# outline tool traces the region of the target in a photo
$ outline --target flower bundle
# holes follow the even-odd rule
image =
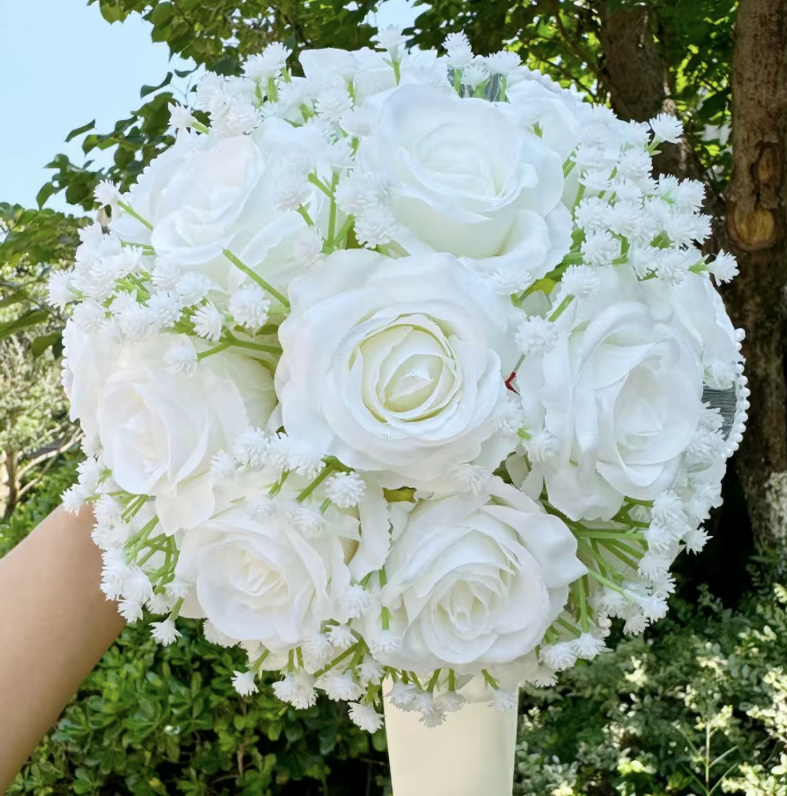
[[[248,696],[262,670],[281,671],[277,696],[298,708],[313,704],[318,690],[351,704],[351,717],[370,732],[381,726],[381,693],[433,726],[462,705],[471,679],[481,698],[507,708],[521,683],[550,684],[556,672],[602,652],[614,617],[632,634],[665,615],[674,584],[669,568],[681,550],[700,551],[707,538],[700,526],[718,501],[725,462],[740,441],[748,405],[739,340],[713,284],[736,274],[731,256],[706,257],[699,247],[709,234],[701,184],[652,175],[652,154],[681,135],[679,122],[662,115],[647,125],[625,122],[523,66],[511,51],[476,58],[463,34],[448,36],[445,51],[408,53],[397,29],[377,34],[378,49],[303,51],[298,77],[287,67],[288,51],[276,43],[248,61],[242,77],[206,76],[196,90],[194,108],[171,107],[176,139],[123,195],[108,182],[96,189],[99,204],[111,207],[111,224],[85,228],[73,271],[54,275],[49,292],[55,305],[75,304],[65,331],[65,385],[86,440],[79,481],[64,497],[69,509],[91,501],[104,560],[103,589],[129,622],[153,613],[152,634],[164,645],[178,638],[177,617],[203,618],[206,637],[221,645],[241,645],[248,655],[248,670],[234,673],[236,689]]]

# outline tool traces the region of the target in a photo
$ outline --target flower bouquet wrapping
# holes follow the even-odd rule
[[[382,727],[382,697],[434,727],[471,697],[510,710],[521,683],[551,684],[557,672],[602,652],[614,618],[635,634],[666,614],[671,565],[681,550],[699,551],[707,539],[701,525],[718,502],[725,463],[741,439],[748,401],[739,340],[712,282],[733,278],[737,266],[729,255],[705,256],[700,247],[709,234],[701,184],[652,175],[652,154],[681,135],[679,122],[663,115],[646,124],[627,123],[522,65],[511,51],[476,58],[463,34],[449,35],[444,52],[406,52],[400,32],[389,28],[376,35],[377,50],[305,50],[291,71],[286,48],[274,43],[248,61],[241,77],[206,76],[194,92],[194,109],[172,106],[175,143],[152,162],[127,194],[104,182],[95,193],[112,222],[83,228],[74,270],[53,275],[52,303],[75,305],[65,330],[65,386],[85,436],[79,482],[64,495],[68,509],[92,502],[104,565],[102,588],[129,622],[153,615],[152,635],[164,645],[178,638],[177,617],[201,618],[207,639],[246,650],[249,665],[233,677],[238,693],[251,695],[263,670],[280,672],[275,694],[298,709],[313,705],[319,691],[350,704],[351,719],[370,732]]]

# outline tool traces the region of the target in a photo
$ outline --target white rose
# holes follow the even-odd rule
[[[156,496],[156,509],[163,526],[169,532],[194,526],[212,514],[215,502],[209,470],[212,457],[219,451],[229,448],[237,434],[251,424],[264,425],[276,405],[271,376],[257,360],[225,352],[208,357],[199,362],[194,373],[169,373],[165,366],[165,356],[170,346],[182,339],[176,335],[163,335],[123,345],[119,348],[99,391],[95,417],[105,460],[119,486],[130,493]],[[88,372],[75,374],[75,382],[92,378]]]
[[[656,317],[645,289],[631,272],[612,267],[598,270],[603,282],[596,298],[575,302],[565,318],[572,328],[544,358],[527,358],[516,379],[536,430],[542,421],[557,443],[557,453],[534,471],[544,476],[550,502],[573,519],[609,519],[620,509],[624,496],[650,501],[671,485],[677,475],[682,456],[698,426],[702,405],[702,371],[696,354],[688,347],[681,329]]]
[[[501,106],[503,110],[508,112],[521,124],[531,128],[537,124],[541,130],[543,140],[565,160],[570,156],[579,142],[580,122],[571,105],[582,102],[579,96],[574,97],[563,90],[559,93],[534,80],[523,80],[508,88],[506,93],[509,103]]]
[[[571,244],[571,215],[561,202],[564,183],[561,157],[535,134],[521,128],[509,113],[483,99],[465,99],[429,86],[406,84],[382,96],[374,133],[360,142],[356,173],[384,178],[390,185],[390,208],[396,223],[392,238],[402,251],[412,254],[439,250],[475,260],[484,268],[496,268],[504,260],[525,264],[535,280],[561,260]]]
[[[366,48],[355,51],[348,51],[331,48],[303,50],[298,57],[312,91],[319,93],[320,89],[334,85],[340,80],[346,84],[353,81],[355,101],[359,103],[372,94],[391,89],[396,86],[396,78],[387,53],[376,51]]]
[[[184,268],[204,272],[221,288],[232,291],[248,278],[222,254],[226,249],[278,287],[283,287],[298,265],[294,260],[293,241],[308,230],[308,225],[297,211],[278,209],[278,192],[284,178],[281,171],[287,153],[306,146],[306,134],[280,119],[266,120],[251,136],[236,136],[198,144],[181,141],[154,161],[131,192],[128,204],[154,227],[148,237],[157,254]],[[141,236],[133,234],[136,222],[126,214],[113,223],[113,230],[123,239],[137,241]],[[324,202],[308,189],[304,199],[316,219]],[[305,172],[301,181],[308,186]]]
[[[239,475],[225,490],[222,507],[212,518],[184,534],[176,577],[192,587],[183,608],[183,616],[208,618],[226,635],[238,641],[258,641],[273,651],[287,649],[317,637],[324,621],[335,620],[344,624],[355,614],[350,586],[383,566],[390,542],[389,508],[381,488],[367,481],[358,505],[348,510],[331,507],[323,513],[318,509],[326,497],[325,485],[319,487],[296,509],[296,499],[309,480],[292,474],[287,480],[279,499],[264,516],[249,508],[259,497],[264,501],[276,479],[275,474],[250,472]],[[306,533],[299,510],[322,518],[325,524],[320,533]]]
[[[455,464],[471,462],[481,454],[482,444],[494,435],[492,419],[506,391],[504,382],[518,359],[509,334],[513,309],[509,301],[494,294],[482,279],[449,255],[431,255],[393,260],[369,251],[352,250],[333,253],[319,272],[297,280],[290,286],[291,313],[279,329],[283,354],[275,376],[283,424],[290,437],[308,442],[354,468],[384,474],[387,486],[429,486]],[[501,452],[493,466],[497,465],[506,451]]]
[[[478,674],[482,669],[516,661],[534,650],[568,601],[569,585],[588,571],[577,557],[577,541],[561,519],[546,514],[540,504],[495,477],[487,493],[474,496],[457,495],[435,500],[422,500],[402,522],[394,522],[392,549],[385,566],[387,583],[381,588],[380,601],[390,612],[390,632],[402,641],[399,649],[380,660],[384,664],[417,671],[448,667],[465,674]],[[365,618],[366,637],[373,640],[382,632],[381,614],[375,611]]]
[[[162,212],[161,207],[170,182],[179,169],[188,163],[193,153],[203,147],[204,139],[189,131],[180,131],[172,146],[157,157],[144,169],[138,180],[124,200],[129,203],[137,214],[150,223],[159,218]],[[111,220],[112,231],[121,239],[127,242],[144,245],[150,245],[151,234],[150,229],[132,215],[121,212]]]
[[[712,388],[722,390],[730,389],[736,372],[736,364],[742,361],[738,347],[735,329],[726,311],[722,299],[708,277],[690,272],[683,281],[676,285],[668,285],[656,279],[646,285],[652,297],[651,303],[659,319],[666,319],[682,332],[687,342],[703,365],[707,385]]]
[[[89,441],[94,443],[98,437],[97,410],[105,378],[115,359],[118,343],[111,334],[103,331],[86,331],[79,328],[71,318],[66,324],[63,333],[64,354],[63,371],[63,385],[70,404],[70,418],[73,422],[78,420]]]
[[[341,599],[351,582],[350,571],[346,562],[354,546],[336,534],[327,533],[315,539],[306,539],[282,514],[275,514],[264,522],[252,518],[244,507],[238,506],[212,518],[186,533],[180,550],[176,576],[195,587],[195,597],[200,610],[223,634],[241,641],[257,641],[275,652],[295,647],[318,635],[323,622],[338,617]],[[191,599],[189,615],[197,613]]]

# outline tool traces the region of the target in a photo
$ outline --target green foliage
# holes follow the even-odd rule
[[[241,699],[231,687],[232,672],[243,668],[245,657],[240,649],[223,649],[206,641],[197,622],[180,622],[183,638],[167,649],[154,643],[146,626],[128,628],[101,661],[8,792],[12,794],[90,794],[125,793],[143,796],[180,793],[195,796],[242,794],[258,796],[384,796],[387,774],[384,733],[369,737],[349,721],[345,707],[322,699],[313,709],[297,711],[280,703],[266,686],[253,698]],[[62,462],[4,524],[0,522],[0,556],[6,553],[59,503],[60,495],[75,479],[74,462]]]
[[[19,778],[8,793],[151,794],[181,793],[196,796],[211,794],[319,794],[345,796],[363,791],[385,765],[376,750],[384,750],[384,736],[371,739],[349,722],[345,709],[327,700],[304,712],[281,705],[268,687],[247,700],[239,697],[231,686],[232,671],[243,668],[244,656],[240,649],[223,649],[204,641],[198,622],[181,622],[182,639],[164,650],[153,642],[146,627],[128,628],[108,653]],[[376,787],[368,793],[383,793]]]
[[[749,595],[736,609],[725,608],[706,593],[696,605],[674,599],[672,617],[657,626],[650,637],[624,640],[614,651],[562,675],[557,688],[527,693],[518,752],[517,796],[655,796],[730,793],[757,796],[787,796],[787,600],[787,589],[778,585]]]
[[[368,43],[373,30],[363,24],[364,17],[378,4],[372,0],[348,3],[344,0],[316,0],[307,4],[296,0],[273,2],[266,0],[218,0],[210,4],[187,0],[175,3],[156,0],[89,0],[98,5],[104,18],[111,22],[122,21],[131,13],[137,13],[153,25],[152,39],[168,43],[171,51],[219,73],[227,73],[237,70],[239,62],[246,55],[260,51],[269,41],[282,41],[293,47],[362,46]]]
[[[0,341],[23,329],[27,330],[52,321],[59,323],[63,319],[45,303],[45,282],[53,268],[60,268],[71,262],[78,239],[78,230],[83,221],[52,210],[29,210],[17,205],[0,202]]]
[[[75,441],[64,404],[58,362],[62,346],[61,332],[63,320],[59,312],[46,304],[46,279],[52,270],[63,267],[71,261],[78,238],[79,220],[50,210],[26,210],[18,206],[0,203],[0,385],[0,516],[9,513],[25,490],[31,487],[33,478],[41,473],[40,465],[53,461],[53,456],[61,447]]]

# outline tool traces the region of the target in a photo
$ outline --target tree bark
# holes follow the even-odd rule
[[[602,2],[598,10],[600,24],[598,32],[603,51],[603,66],[612,106],[619,118],[631,121],[646,122],[664,111],[675,116],[676,109],[668,93],[668,78],[666,66],[662,61],[658,45],[653,34],[649,9],[643,6],[623,7],[616,3]],[[656,173],[699,179],[702,173],[699,163],[691,147],[684,142],[677,144],[662,144],[660,153],[653,160]]]
[[[605,71],[609,78],[612,106],[618,116],[627,120],[646,121],[661,112],[666,95],[666,74],[650,29],[649,12],[645,6],[615,8],[613,4],[602,4],[599,10],[600,24],[599,37],[603,50]]]
[[[787,280],[787,241],[784,234],[787,221],[787,173],[785,167],[787,139],[787,0],[741,0],[736,21],[732,85],[732,133],[733,169],[726,207],[726,226],[731,246],[739,261],[740,275],[724,293],[734,323],[747,331],[744,349],[751,392],[748,430],[736,460],[756,538],[770,542],[787,532],[787,395],[782,338],[784,319],[784,291]]]

